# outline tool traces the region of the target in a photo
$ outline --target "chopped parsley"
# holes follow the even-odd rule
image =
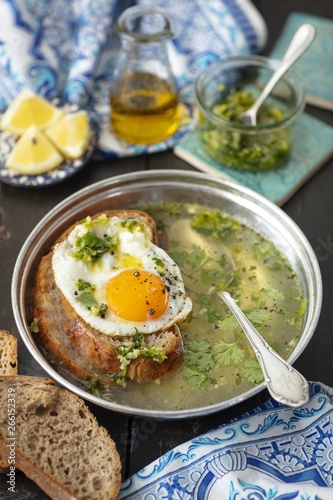
[[[91,393],[97,397],[103,397],[104,386],[103,385],[99,379],[92,380],[91,377],[87,377],[86,381],[86,385],[88,389]]]
[[[96,285],[91,285],[90,283],[86,281],[81,278],[79,278],[76,284],[78,291],[82,292],[85,291],[94,292],[96,287],[94,286]]]
[[[81,236],[78,237],[75,242],[76,251],[71,255],[75,258],[84,262],[92,262],[96,261],[106,253],[108,252],[113,253],[114,249],[114,245],[112,244],[111,237],[107,236],[103,238],[98,237],[95,233],[90,231]]]
[[[227,121],[235,123],[235,127],[217,126],[204,120],[200,136],[204,146],[212,156],[226,165],[242,171],[262,171],[272,168],[286,158],[290,152],[291,138],[287,127],[280,127],[275,130],[267,130],[263,133],[254,133],[240,127],[241,120],[239,118],[242,112],[248,109],[254,101],[254,97],[250,91],[225,90],[223,99],[210,109],[213,113]],[[277,107],[264,104],[258,112],[258,125],[264,125],[276,123],[283,118],[283,111]]]
[[[89,216],[88,216],[82,221],[82,225],[84,225],[87,230],[91,230],[93,228],[97,225],[100,225],[107,224],[109,220],[109,216],[103,213],[104,214],[101,214],[97,217],[93,219]]]
[[[144,334],[137,329],[136,330],[131,341],[121,343],[121,344],[116,347],[118,358],[120,362],[120,373],[114,374],[113,379],[118,383],[123,384],[126,379],[127,372],[128,366],[133,359],[137,359],[140,355],[146,358],[151,358],[155,361],[159,363],[163,362],[167,357],[165,353],[162,348],[157,347],[147,348],[145,342]]]
[[[223,214],[219,211],[207,210],[203,210],[194,216],[191,222],[191,227],[197,231],[197,232],[217,239],[223,241],[233,232],[239,229],[241,223]]]
[[[156,269],[159,273],[163,273],[164,269],[165,269],[165,265],[162,259],[161,259],[157,257],[153,257],[152,260],[154,262]]]
[[[143,333],[136,329],[136,330],[131,340],[120,344],[116,347],[118,357],[120,364],[120,371],[110,375],[110,380],[111,380],[118,385],[126,386],[127,371],[128,367],[132,360],[137,359],[140,355],[146,358],[150,358],[159,363],[163,362],[167,357],[163,350],[163,349],[156,347],[148,348],[145,343],[145,338]],[[105,399],[109,399],[111,395],[110,389],[108,386],[104,386],[99,379],[92,380],[90,376],[86,380],[86,386],[92,394]]]
[[[138,220],[134,219],[128,219],[124,220],[121,220],[119,223],[120,227],[125,228],[130,232],[141,231],[143,230],[143,226],[142,225]]]

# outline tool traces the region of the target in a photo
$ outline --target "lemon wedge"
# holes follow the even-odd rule
[[[62,154],[67,158],[74,159],[81,157],[87,149],[88,147],[90,135],[90,129],[88,115],[84,110],[81,110],[73,113],[67,113],[63,115],[45,130],[48,137]]]
[[[36,175],[50,171],[62,163],[63,158],[45,134],[35,126],[30,126],[18,140],[8,156],[5,164],[7,168],[11,169],[21,174],[30,175]]]
[[[19,136],[23,134],[29,127],[34,126],[40,129],[43,129],[52,124],[55,120],[61,116],[62,112],[45,99],[28,89],[24,89],[10,104],[2,117],[1,124],[1,129]]]

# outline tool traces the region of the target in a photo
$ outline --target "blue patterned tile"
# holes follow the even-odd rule
[[[202,171],[235,181],[257,192],[280,206],[295,193],[299,187],[307,181],[333,154],[333,127],[325,124],[311,116],[304,113],[295,123],[293,132],[294,142],[291,154],[288,160],[281,166],[268,171],[255,173],[237,171],[222,165],[213,159],[202,148],[197,131],[192,132],[174,148],[175,154]]]

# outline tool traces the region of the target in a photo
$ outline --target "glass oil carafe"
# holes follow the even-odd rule
[[[130,143],[139,144],[150,144],[165,140],[177,130],[179,121],[178,110],[178,99],[176,82],[171,70],[167,50],[167,42],[172,36],[170,22],[164,11],[148,6],[136,6],[128,9],[123,12],[116,23],[116,27],[121,39],[121,49],[111,91],[111,125],[113,132],[118,138]]]

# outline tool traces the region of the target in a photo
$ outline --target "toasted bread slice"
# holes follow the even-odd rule
[[[15,451],[15,467],[21,470],[54,500],[115,500],[119,492],[121,477],[121,465],[119,456],[114,443],[104,428],[100,427],[88,408],[80,398],[66,390],[58,388],[47,378],[27,376],[0,377],[0,401],[7,401],[10,394],[15,410],[15,425],[12,429],[13,435],[9,434],[8,404],[0,404],[0,464],[8,463],[10,449],[8,445],[12,443]]]
[[[0,330],[0,375],[17,375],[17,339],[6,330]]]
[[[37,271],[35,288],[33,298],[34,305],[32,319],[38,323],[39,331],[36,338],[41,342],[58,365],[80,379],[84,380],[88,378],[110,383],[111,376],[120,373],[121,367],[117,352],[117,346],[125,341],[131,341],[132,337],[112,336],[104,335],[90,326],[81,318],[56,286],[51,265],[52,251],[43,257]],[[168,329],[144,336],[147,348],[156,347],[162,348],[166,357],[162,362],[141,356],[131,361],[127,370],[127,377],[140,383],[170,375],[181,366],[183,359],[183,344],[181,335],[178,327],[175,325]],[[154,220],[145,212],[124,210],[122,211],[105,211],[107,215],[112,216],[116,215],[123,219],[140,219],[150,230],[151,240],[157,244],[157,233]],[[56,242],[63,241],[75,226],[71,226]]]

